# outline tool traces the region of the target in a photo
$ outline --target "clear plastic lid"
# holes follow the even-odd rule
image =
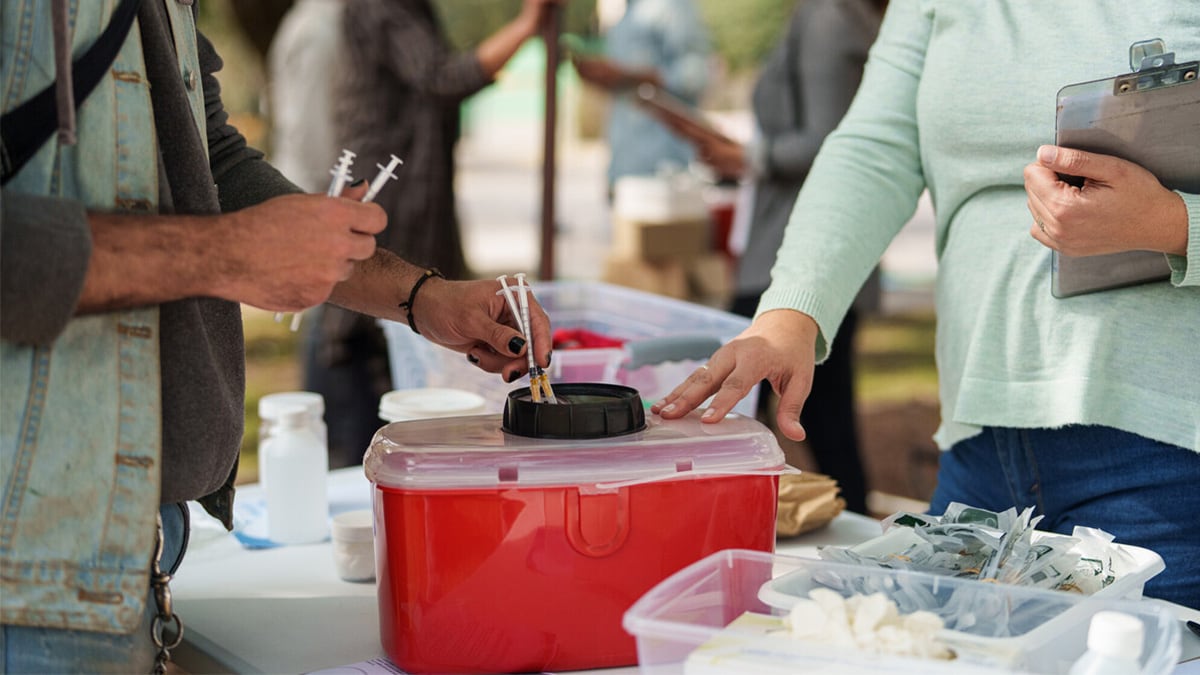
[[[644,431],[615,437],[580,440],[540,439],[508,434],[502,430],[500,414],[391,423],[377,432],[364,460],[367,478],[377,485],[406,489],[446,489],[570,485],[605,490],[627,485],[701,475],[776,474],[791,472],[772,432],[755,420],[735,414],[716,424],[702,424],[696,411],[684,418],[672,421],[649,415]]]

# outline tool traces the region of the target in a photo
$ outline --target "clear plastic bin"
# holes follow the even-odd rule
[[[638,389],[647,406],[669,392],[706,359],[712,350],[736,336],[749,325],[749,319],[716,309],[601,282],[570,281],[533,283],[534,295],[548,313],[554,328],[584,329],[627,341],[623,348],[555,350],[549,374],[552,382],[602,382],[624,384]],[[488,412],[501,412],[508,392],[520,384],[506,384],[498,375],[482,371],[467,361],[465,355],[435,345],[416,335],[403,323],[382,321],[388,343],[394,389],[449,387],[471,391],[485,397]],[[758,387],[736,406],[734,411],[753,418],[757,410]]]
[[[1084,653],[1090,616],[1101,610],[1116,610],[1135,617],[1144,623],[1141,675],[1170,674],[1181,651],[1178,622],[1165,602],[1079,595],[925,574],[851,565],[744,550],[720,551],[674,574],[644,595],[625,613],[623,625],[637,640],[640,671],[645,674],[781,673],[786,672],[857,673],[1028,673],[1043,675],[1067,673],[1071,664]],[[800,593],[817,586],[830,588],[848,597],[865,586],[882,592],[906,613],[920,609],[946,614],[947,625],[938,637],[957,654],[955,660],[943,661],[873,654],[767,634],[772,624],[787,613],[771,597],[785,587]],[[951,612],[952,607],[969,610],[970,614]]]

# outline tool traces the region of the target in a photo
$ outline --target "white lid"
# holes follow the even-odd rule
[[[616,437],[576,440],[527,438],[503,432],[500,415],[481,415],[448,419],[433,419],[391,423],[378,431],[363,461],[368,479],[381,486],[408,489],[492,488],[499,486],[600,485],[634,481],[645,482],[699,474],[742,474],[779,473],[785,466],[784,456],[772,431],[753,419],[733,414],[717,424],[700,423],[698,411],[678,420],[665,420],[655,415],[647,415],[647,427],[643,431]]]
[[[472,392],[457,389],[443,388],[423,388],[390,391],[381,397],[379,409],[379,418],[389,422],[480,414],[486,411],[486,402],[484,398]]]
[[[268,394],[260,398],[258,405],[258,414],[260,419],[279,420],[285,406],[300,405],[310,414],[320,417],[324,415],[324,404],[322,396],[316,392],[299,391]]]
[[[304,428],[309,424],[310,414],[308,409],[297,403],[282,405],[276,410],[280,426],[285,428],[300,429]]]
[[[1143,624],[1140,619],[1125,613],[1107,610],[1098,612],[1092,617],[1088,633],[1087,644],[1089,649],[1106,656],[1136,660],[1140,657],[1143,646]]]
[[[373,541],[373,515],[371,509],[362,509],[339,513],[332,518],[331,525],[331,537],[335,540],[350,542],[359,541]]]

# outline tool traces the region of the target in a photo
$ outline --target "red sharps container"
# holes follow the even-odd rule
[[[696,412],[680,420],[647,419],[637,391],[618,385],[584,383],[555,386],[560,403],[532,403],[527,389],[510,393],[504,414],[392,422],[377,433],[364,463],[373,488],[381,641],[391,659],[406,672],[520,672],[608,667],[636,664],[635,640],[621,626],[623,613],[646,591],[680,569],[716,551],[731,548],[773,551],[778,475],[786,470],[784,457],[771,431],[754,420],[734,415],[717,424],[702,424]]]

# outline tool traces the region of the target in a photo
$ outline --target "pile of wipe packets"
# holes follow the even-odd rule
[[[1115,581],[1114,558],[1124,553],[1112,543],[1113,537],[1104,531],[1092,528],[1076,527],[1071,537],[1034,530],[1042,516],[1034,517],[1032,506],[1019,513],[1014,508],[998,513],[953,502],[941,517],[899,511],[883,520],[884,535],[850,548],[824,547],[819,557],[830,561],[905,569],[1033,587],[1076,591],[1090,595]]]
[[[905,512],[897,513],[883,520],[884,534],[852,547],[824,547],[818,552],[822,559],[834,562],[923,572],[1035,588],[1062,590],[1091,595],[1114,583],[1120,571],[1134,566],[1127,554],[1106,531],[1076,526],[1071,537],[1034,530],[1042,516],[1034,517],[1032,507],[1018,513],[1014,508],[998,513],[953,502],[941,517]],[[907,594],[904,589],[892,589],[890,594],[904,612],[935,607],[948,625],[962,629],[983,620],[988,613],[970,604],[978,598],[934,599],[918,588]],[[872,588],[869,580],[827,574],[820,582],[829,587],[868,593],[883,589]]]

